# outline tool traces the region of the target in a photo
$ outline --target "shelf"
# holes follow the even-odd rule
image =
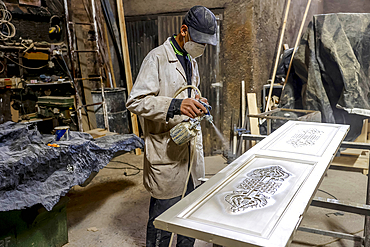
[[[30,86],[37,86],[52,85],[67,84],[72,84],[72,82],[70,81],[65,81],[61,82],[56,82],[40,83],[28,83],[25,85]]]

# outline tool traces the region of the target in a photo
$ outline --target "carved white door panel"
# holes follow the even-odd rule
[[[299,225],[306,210],[323,177],[348,130],[350,126],[329,124],[289,121],[273,133],[214,176],[208,181],[156,219],[154,225],[158,228],[225,246],[285,246],[290,243],[292,235]]]

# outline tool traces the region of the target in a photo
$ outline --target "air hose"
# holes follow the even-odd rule
[[[193,147],[192,149],[190,145],[190,164],[186,180],[183,192],[180,200],[182,200],[184,197],[187,190],[188,183],[190,178],[191,172],[193,166],[194,154],[195,154],[194,150],[196,147],[197,134],[193,139]],[[174,94],[173,98],[175,98],[183,91],[188,88],[191,88],[198,92],[198,93],[201,99],[202,98],[200,90],[195,86],[193,85],[188,85],[181,88]],[[171,236],[169,244],[169,247],[171,246],[173,241],[174,233],[172,233]]]

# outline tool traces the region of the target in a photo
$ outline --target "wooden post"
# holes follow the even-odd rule
[[[303,19],[301,23],[300,29],[296,39],[296,41],[292,54],[288,69],[286,78],[285,79],[283,89],[284,89],[289,77],[290,72],[292,64],[293,59],[299,43],[301,34],[303,29],[304,25],[307,15],[311,2],[311,0],[308,0],[308,1],[304,15]]]
[[[121,36],[121,41],[123,57],[125,70],[126,77],[127,91],[129,95],[133,86],[131,68],[130,63],[128,45],[127,36],[125,22],[124,14],[123,1],[121,0],[117,0],[117,8],[119,19],[120,32]],[[132,113],[131,114],[131,120],[132,124],[133,132],[135,135],[139,136],[139,134],[138,123],[136,114]],[[141,149],[137,148],[135,151],[136,155],[140,155],[141,153]]]
[[[276,74],[278,64],[279,60],[282,43],[285,31],[286,24],[291,0],[288,0],[287,6],[286,7],[285,16],[282,28],[280,39],[278,47],[278,51],[277,51],[275,64],[272,77],[269,93],[265,111],[266,113],[270,108],[270,104],[272,92]]]

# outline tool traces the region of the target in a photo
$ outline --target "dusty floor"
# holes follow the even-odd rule
[[[140,172],[134,168],[130,169],[124,169],[132,167],[126,164],[133,165],[141,169],[143,157],[128,153],[114,158],[94,179],[88,186],[84,188],[77,186],[70,191],[67,195],[70,199],[67,209],[69,236],[69,243],[64,247],[98,247],[117,246],[130,247],[145,246],[145,235],[149,202],[149,196],[142,184],[142,170],[139,174],[131,175]],[[322,191],[318,191],[316,196],[332,198],[328,193],[341,200],[349,202],[365,203],[366,183],[367,177],[361,173],[335,170],[329,170],[320,187]],[[346,213],[341,214],[334,210],[328,210],[310,206],[301,225],[308,227],[361,235],[363,234],[364,217],[357,215]],[[292,246],[326,246],[330,247],[339,246],[354,246],[354,241],[344,240],[298,231],[294,236]],[[209,177],[227,165],[224,159],[220,156],[206,157],[206,175]],[[211,247],[212,244],[197,240],[195,246],[200,247]]]

